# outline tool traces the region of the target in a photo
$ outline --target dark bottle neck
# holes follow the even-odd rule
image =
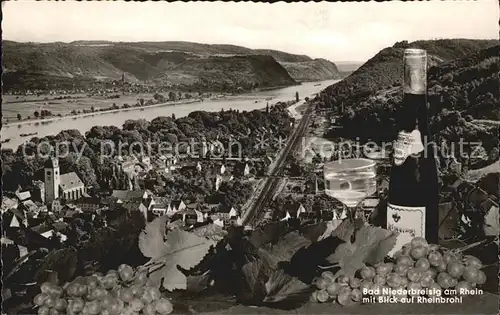
[[[398,126],[400,131],[410,132],[416,129],[418,129],[423,136],[430,136],[430,132],[429,128],[428,117],[427,98],[426,94],[415,94],[405,93],[403,96],[403,107],[401,112]]]

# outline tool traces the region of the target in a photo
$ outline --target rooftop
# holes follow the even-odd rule
[[[84,186],[83,182],[81,180],[75,172],[71,172],[71,173],[62,174],[60,178],[60,187],[64,190],[69,190],[77,188],[80,188]]]
[[[142,191],[121,190],[120,190],[113,190],[111,197],[113,197],[119,199],[123,201],[132,200],[138,200],[143,198],[144,192]]]

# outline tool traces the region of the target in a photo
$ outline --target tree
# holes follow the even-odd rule
[[[296,98],[296,102],[299,102],[299,95],[298,91],[296,91],[295,98]]]
[[[92,113],[93,112],[95,111],[95,107],[93,106],[92,105],[90,109]]]
[[[176,120],[176,117],[174,113],[172,113],[172,116],[171,116],[173,120]]]
[[[169,101],[176,101],[176,95],[175,93],[171,91],[168,95]]]
[[[22,120],[22,117],[20,113],[17,114],[17,119],[20,120]]]
[[[40,115],[38,111],[35,111],[34,113],[34,117],[36,118],[40,117],[38,116]]]

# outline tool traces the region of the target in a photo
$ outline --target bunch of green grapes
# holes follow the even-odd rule
[[[337,302],[344,306],[358,303],[363,301],[363,297],[371,294],[381,296],[393,296],[400,300],[409,296],[412,292],[418,295],[430,296],[444,294],[446,289],[455,290],[456,294],[464,294],[486,282],[486,274],[481,270],[482,264],[478,258],[453,252],[432,244],[428,244],[424,238],[416,237],[399,251],[395,253],[392,262],[384,262],[371,266],[366,266],[357,271],[355,277],[350,277],[343,275],[335,279],[334,275],[329,271],[323,272],[320,278],[315,279],[314,285],[318,289],[311,295],[311,301],[323,303],[328,302]]]
[[[420,288],[433,288],[438,290],[447,289],[455,289],[459,295],[480,286],[486,282],[486,274],[481,270],[482,262],[476,257],[469,255],[463,255],[458,252],[454,252],[434,244],[428,244],[424,238],[420,237],[416,237],[409,243],[404,245],[402,249],[394,254],[396,262],[392,271],[388,276],[391,284],[396,284],[393,278],[398,279],[395,275],[407,278],[409,287]]]
[[[416,237],[399,251],[395,253],[393,262],[384,262],[371,267],[365,267],[360,270],[360,275],[363,280],[363,285],[371,289],[380,289],[383,295],[384,288],[410,290],[417,295],[429,296],[450,293],[455,290],[457,294],[466,294],[471,290],[485,283],[486,279],[485,273],[481,270],[482,264],[478,258],[471,256],[464,256],[433,244],[428,244],[424,238]],[[396,296],[397,298],[408,297],[404,296]]]
[[[335,303],[336,302],[344,306],[353,304],[360,303],[362,298],[362,294],[360,286],[361,284],[361,279],[354,277],[350,277],[343,275],[340,276],[335,279],[333,273],[329,271],[324,271],[320,278],[315,279],[314,283],[317,289],[311,296],[311,301],[320,303],[331,302]]]
[[[61,314],[78,315],[167,315],[173,311],[172,303],[167,299],[162,297],[160,291],[151,284],[145,271],[136,271],[130,266],[124,264],[119,266],[118,270],[111,270],[105,275],[99,273],[85,277],[78,277],[71,282],[64,284],[62,287],[45,282],[41,286],[41,293],[34,298],[34,302],[38,310],[38,315],[57,315]]]

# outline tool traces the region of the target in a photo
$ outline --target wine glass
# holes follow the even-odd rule
[[[324,164],[325,194],[335,198],[344,204],[347,209],[348,218],[353,221],[356,217],[356,210],[359,204],[367,197],[375,193],[377,188],[376,165],[376,161],[362,158],[351,158],[349,159],[340,159],[336,161],[329,162]]]

